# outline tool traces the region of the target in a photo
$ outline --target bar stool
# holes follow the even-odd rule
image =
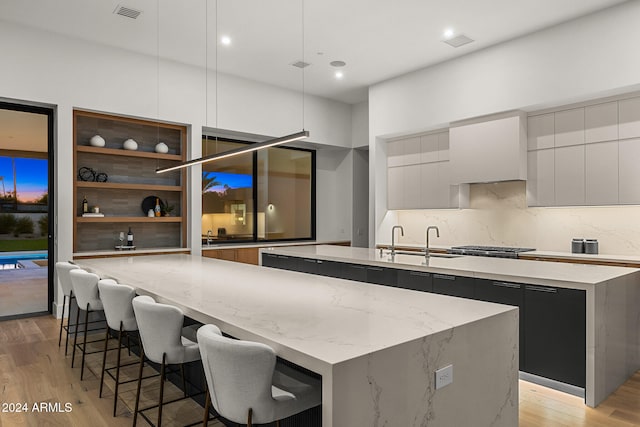
[[[184,374],[184,364],[200,360],[200,354],[196,338],[196,330],[193,326],[183,328],[184,316],[180,309],[173,306],[157,303],[150,296],[138,296],[133,299],[132,303],[139,330],[142,345],[140,353],[140,361],[133,426],[136,426],[138,413],[140,413],[146,421],[152,424],[143,411],[158,407],[158,413],[157,426],[160,427],[162,422],[162,409],[163,405],[184,399],[177,399],[167,402],[163,402],[164,387],[167,365],[180,365],[184,392],[184,398],[191,397],[187,395],[186,384]],[[139,410],[139,404],[145,355],[149,361],[160,364],[160,386],[158,404]]]
[[[211,402],[219,415],[230,421],[251,427],[253,422],[259,424],[276,422],[278,426],[281,420],[321,404],[321,380],[309,376],[284,365],[276,365],[276,355],[274,350],[265,344],[238,340],[222,336],[220,329],[213,325],[204,325],[198,330],[197,335]],[[208,400],[205,409],[205,418],[208,414]]]
[[[134,331],[136,339],[138,329],[132,304],[132,300],[136,296],[134,288],[123,284],[112,283],[108,280],[102,280],[98,282],[99,295],[102,302],[107,323],[102,368],[99,397],[102,397],[105,371],[115,380],[113,411],[113,416],[116,416],[118,393],[120,382],[122,339],[126,336],[128,343],[130,334]],[[106,368],[106,362],[108,347],[108,343],[110,336],[110,329],[118,331],[118,347],[110,350],[117,350],[117,358],[116,365],[110,368]],[[115,368],[116,373],[114,378],[110,371]],[[122,384],[134,381],[136,380],[122,381]],[[136,363],[130,363],[122,366],[129,366]]]
[[[69,273],[72,270],[79,269],[79,267],[68,262],[57,262],[55,267],[59,282],[63,292],[63,304],[59,335],[59,348],[61,344],[62,332],[63,328],[66,330],[65,349],[65,356],[67,355],[69,332],[69,328],[72,326],[77,329],[77,324],[70,324],[71,314],[70,312],[71,308],[71,303],[75,298]],[[67,320],[67,325],[63,327],[64,321],[65,306],[68,307]]]
[[[103,311],[103,305],[99,297],[98,284],[100,280],[98,275],[79,269],[69,271],[71,282],[78,306],[78,310],[76,318],[76,324],[79,324],[81,310],[85,311],[83,335],[83,342],[81,345],[77,344],[78,331],[76,326],[76,332],[74,338],[74,346],[72,358],[72,368],[74,367],[76,348],[81,348],[82,353],[81,376],[81,381],[83,378],[85,359],[86,354],[91,354],[100,352],[100,350],[87,352],[85,347],[89,343],[99,342],[103,340],[96,340],[87,342],[87,336],[89,331],[88,326],[89,322],[88,319],[91,312]],[[106,280],[113,282],[110,278]]]

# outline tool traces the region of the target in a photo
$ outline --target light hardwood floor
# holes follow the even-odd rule
[[[118,417],[112,418],[113,393],[107,388],[102,399],[98,398],[100,355],[90,356],[84,382],[79,380],[79,362],[74,369],[70,369],[70,356],[64,357],[64,347],[58,348],[57,342],[59,322],[51,316],[44,316],[0,322],[0,403],[28,403],[29,413],[0,413],[0,427],[27,426],[130,426],[132,422],[131,415],[135,393],[135,382],[121,387],[123,401],[119,404]],[[581,399],[520,380],[520,427],[550,426],[585,427],[623,427],[640,426],[640,372],[638,372],[596,409],[586,408]],[[197,419],[202,413],[202,407],[191,401],[185,403],[173,404],[165,409],[163,425],[175,425],[174,420]],[[42,402],[71,403],[72,412],[39,413],[30,411],[33,404]],[[157,396],[156,381],[148,380],[150,384],[143,389],[143,399],[150,401]],[[168,395],[178,392],[169,386]],[[212,421],[209,426],[223,426]],[[145,422],[139,418],[139,425],[144,426]]]

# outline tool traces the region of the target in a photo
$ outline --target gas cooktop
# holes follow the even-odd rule
[[[483,256],[507,258],[518,258],[518,254],[522,252],[533,251],[536,249],[530,248],[507,247],[485,246],[466,245],[468,246],[458,246],[450,248],[447,253],[462,255]]]

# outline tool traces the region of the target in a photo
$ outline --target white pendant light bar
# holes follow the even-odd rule
[[[155,173],[163,173],[213,161],[219,159],[226,158],[259,150],[287,143],[301,140],[309,137],[309,131],[303,130],[303,131],[289,135],[256,143],[235,149],[219,153],[196,159],[190,160],[175,166],[157,169]]]

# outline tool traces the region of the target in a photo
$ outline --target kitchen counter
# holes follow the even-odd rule
[[[527,260],[472,256],[457,256],[450,258],[433,256],[426,260],[423,256],[400,254],[391,257],[386,250],[381,257],[379,250],[363,248],[322,245],[305,247],[284,247],[261,249],[268,252],[299,257],[309,257],[328,261],[349,262],[368,265],[455,275],[496,280],[513,281],[539,285],[546,285],[585,290],[590,289],[595,285],[630,275],[638,276],[640,269],[622,267],[557,263],[549,263]]]
[[[518,310],[513,307],[379,286],[188,255],[179,254],[141,257],[86,259],[75,261],[81,267],[136,287],[137,293],[150,295],[160,301],[181,307],[187,316],[204,323],[214,323],[227,333],[238,338],[263,342],[273,347],[279,356],[322,375],[322,426],[419,426],[484,425],[507,426],[518,425]],[[450,364],[454,367],[454,383],[435,390],[435,371]],[[460,402],[475,402],[461,407]]]
[[[640,368],[640,337],[637,332],[640,315],[640,270],[626,267],[563,263],[473,256],[458,256],[453,258],[431,257],[427,260],[422,256],[398,254],[392,257],[385,252],[381,257],[379,250],[362,248],[327,246],[289,247],[261,249],[262,254],[310,259],[414,271],[536,285],[582,290],[586,293],[586,373],[585,400],[587,405],[595,407]]]

